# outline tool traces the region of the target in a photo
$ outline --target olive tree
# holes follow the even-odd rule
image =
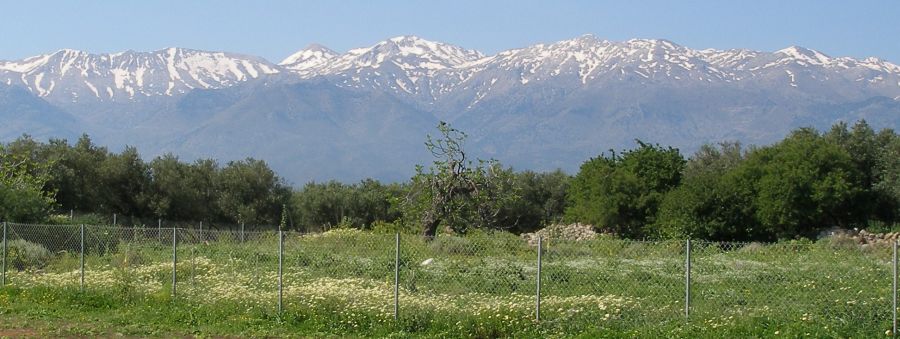
[[[463,233],[470,228],[505,228],[498,224],[498,217],[504,205],[518,198],[513,182],[512,170],[503,168],[498,161],[477,159],[473,161],[467,154],[463,146],[466,137],[465,133],[454,128],[442,121],[437,127],[441,137],[435,138],[429,135],[425,143],[426,147],[435,159],[427,171],[422,165],[416,166],[416,174],[411,181],[411,187],[402,204],[403,214],[407,221],[417,220],[421,222],[424,236],[433,237],[441,226],[448,227],[457,233]]]

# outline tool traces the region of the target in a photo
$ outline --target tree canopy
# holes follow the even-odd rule
[[[566,211],[566,217],[570,220],[593,224],[602,230],[630,237],[645,237],[653,232],[646,226],[654,222],[658,207],[665,193],[679,185],[685,161],[677,149],[637,141],[638,148],[618,153],[610,151],[608,155],[603,154],[584,163],[572,181],[569,194],[570,206]]]
[[[465,148],[466,134],[445,123],[438,124],[436,137],[428,136],[424,145],[434,158],[430,166],[416,166],[416,173],[408,182],[384,183],[371,179],[349,184],[337,182],[309,183],[293,190],[263,161],[251,158],[221,163],[211,159],[182,160],[169,153],[144,161],[136,147],[126,147],[118,153],[97,145],[85,134],[72,144],[59,138],[40,143],[27,135],[0,146],[0,218],[11,221],[37,222],[46,220],[53,211],[128,216],[138,220],[206,221],[213,223],[280,225],[305,230],[320,230],[335,227],[408,231],[414,229],[429,237],[443,231],[464,233],[473,228],[511,231],[517,233],[533,231],[557,222],[580,222],[594,225],[597,230],[631,238],[695,238],[717,240],[770,240],[815,236],[832,227],[895,227],[900,218],[900,137],[891,129],[875,131],[863,120],[850,125],[840,122],[824,133],[808,128],[797,129],[776,144],[746,148],[735,141],[703,146],[686,160],[678,149],[639,141],[633,149],[606,152],[586,161],[573,177],[559,170],[547,172],[515,171],[497,161],[474,158]]]

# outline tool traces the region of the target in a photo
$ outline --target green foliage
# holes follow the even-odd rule
[[[301,189],[294,192],[291,199],[293,216],[298,228],[305,230],[317,230],[328,229],[346,219],[356,228],[367,228],[377,221],[394,222],[401,216],[394,202],[404,194],[404,187],[399,184],[386,185],[372,179],[367,179],[355,184],[344,184],[334,181],[323,183],[310,182]]]
[[[684,241],[651,242],[604,238],[578,242],[555,240],[544,243],[541,294],[541,322],[535,322],[536,248],[511,233],[474,230],[463,236],[440,235],[433,241],[407,236],[401,237],[399,319],[393,319],[394,237],[355,230],[312,235],[287,234],[284,245],[283,312],[277,312],[277,237],[271,234],[241,243],[220,238],[206,243],[182,242],[178,248],[190,256],[179,257],[177,298],[171,298],[171,249],[152,238],[123,241],[114,251],[87,254],[85,289],[78,292],[78,262],[72,255],[54,252],[48,264],[37,270],[9,271],[8,284],[0,288],[0,327],[33,329],[35,336],[294,337],[510,337],[514,338],[589,337],[703,338],[708,337],[874,337],[883,335],[891,323],[889,246],[863,246],[845,239],[786,241],[771,245],[693,241],[691,260],[694,265],[690,317],[683,317]],[[40,328],[42,320],[64,326],[48,329]]]
[[[129,216],[138,216],[147,215],[147,194],[150,183],[150,171],[134,147],[127,147],[124,151],[118,154],[110,154],[100,165],[98,170],[99,180],[100,209]]]
[[[447,254],[464,254],[477,255],[480,249],[473,246],[473,244],[469,237],[447,236],[437,236],[429,245],[430,249],[438,253]]]
[[[878,135],[880,139],[887,139],[879,153],[875,163],[875,176],[874,189],[878,194],[878,203],[876,209],[876,215],[886,222],[900,222],[900,137],[892,131],[884,131]]]
[[[668,194],[662,205],[656,227],[663,237],[689,237],[720,240],[773,240],[781,238],[815,237],[823,230],[833,227],[862,227],[874,220],[889,224],[895,220],[894,213],[899,200],[882,190],[892,167],[878,165],[890,162],[890,143],[897,138],[891,130],[876,134],[862,121],[848,131],[845,124],[838,124],[823,136],[810,129],[799,129],[777,144],[752,150],[745,155],[736,147],[724,143],[719,150],[708,146],[701,149],[688,163],[683,184]]]
[[[886,129],[876,133],[864,120],[860,120],[848,131],[847,124],[842,122],[835,124],[829,132],[825,134],[824,138],[837,145],[848,153],[860,176],[860,186],[863,190],[855,202],[855,212],[859,218],[872,218],[887,222],[898,220],[900,216],[897,212],[900,207],[898,196],[892,195],[889,189],[885,191],[884,187],[891,186],[884,180],[891,176],[890,172],[897,172],[896,168],[898,164],[896,154],[891,155],[891,144],[900,138],[891,130]]]
[[[378,220],[371,224],[370,229],[373,233],[378,234],[394,234],[398,233],[403,234],[417,234],[420,230],[418,226],[414,224],[404,222],[400,219],[391,222]]]
[[[288,229],[289,223],[289,215],[288,210],[286,205],[282,205],[282,211],[281,218],[280,220],[278,229],[280,230],[284,230]]]
[[[738,173],[749,180],[754,180],[756,217],[762,225],[779,238],[799,236],[815,236],[820,230],[834,226],[846,227],[860,221],[858,212],[853,204],[863,191],[860,175],[849,154],[836,145],[821,138],[815,131],[802,129],[797,131],[777,145],[751,153],[745,165],[738,169]]]
[[[13,149],[8,150],[0,144],[0,220],[12,220],[25,222],[43,220],[48,216],[54,201],[53,192],[44,190],[45,185],[49,179],[51,163],[35,161],[32,154],[25,154],[17,152]]]
[[[214,186],[217,210],[222,214],[222,219],[237,222],[251,221],[261,223],[275,224],[279,222],[283,209],[290,197],[290,190],[264,161],[249,158],[244,160],[230,162],[217,174]]]
[[[214,163],[201,161],[194,164],[182,163],[175,155],[166,154],[152,160],[149,164],[152,180],[149,188],[151,197],[148,206],[152,214],[162,218],[176,220],[189,220],[193,219],[206,220],[213,220],[212,205],[206,197],[207,188],[212,186],[217,167]]]
[[[657,210],[664,194],[677,186],[680,182],[685,161],[677,149],[670,147],[666,148],[638,141],[639,148],[616,154],[613,150],[609,156],[602,155],[591,159],[582,165],[578,173],[572,181],[569,196],[571,205],[566,211],[566,216],[571,220],[593,224],[605,231],[613,232],[628,237],[641,237],[652,233],[645,226],[654,222]]]
[[[3,152],[3,163],[15,164],[18,169],[3,167],[2,171],[28,174],[26,182],[31,189],[25,189],[20,185],[14,190],[8,186],[0,187],[1,211],[15,210],[15,215],[1,216],[18,221],[44,221],[52,206],[64,211],[74,210],[80,213],[116,214],[138,219],[199,220],[211,222],[277,224],[281,215],[281,206],[289,201],[290,191],[287,186],[263,161],[252,159],[230,162],[222,168],[214,160],[202,159],[192,163],[184,163],[171,154],[161,156],[148,163],[143,161],[135,147],[127,147],[120,153],[111,152],[105,148],[96,146],[87,135],[82,135],[73,146],[65,140],[53,139],[44,144],[25,136],[6,145]],[[57,204],[53,206],[54,193]]]
[[[439,227],[445,227],[462,234],[471,228],[487,228],[498,229],[510,226],[501,224],[500,214],[504,206],[509,206],[519,199],[519,193],[513,183],[513,171],[502,167],[498,161],[478,159],[474,162],[468,158],[463,146],[466,136],[463,132],[453,128],[445,122],[441,122],[437,127],[441,135],[435,139],[429,135],[425,145],[435,159],[427,171],[421,166],[416,166],[416,175],[412,178],[408,195],[402,203],[403,217],[407,220],[420,220],[423,224],[425,236],[435,236]]]
[[[635,149],[603,154],[584,163],[574,178],[562,172],[515,172],[494,160],[473,159],[464,151],[465,134],[441,122],[438,137],[429,136],[425,144],[435,159],[430,167],[419,166],[410,182],[386,184],[370,179],[351,184],[335,182],[309,183],[293,192],[263,161],[252,159],[230,162],[223,166],[207,158],[188,163],[169,153],[144,163],[135,147],[127,147],[117,154],[97,145],[85,134],[73,144],[55,138],[44,144],[26,135],[0,147],[0,218],[10,221],[96,224],[109,223],[111,214],[117,214],[119,224],[155,224],[158,217],[173,222],[190,220],[217,223],[277,224],[287,215],[289,228],[311,231],[341,227],[407,233],[412,228],[424,228],[426,236],[445,230],[463,233],[471,229],[507,230],[514,233],[531,232],[564,219],[597,225],[599,229],[628,237],[666,237],[764,241],[782,238],[811,237],[827,227],[893,227],[900,219],[900,138],[893,130],[874,131],[864,120],[851,125],[839,122],[823,135],[811,129],[799,129],[775,145],[744,150],[735,142],[704,146],[686,162],[677,149],[639,142]],[[66,213],[71,210],[90,217],[74,220],[48,217],[54,209]]]
[[[747,183],[739,177],[729,174],[742,164],[746,156],[739,143],[722,143],[717,147],[705,145],[689,159],[685,169],[685,175],[681,185],[667,194],[660,205],[659,215],[653,228],[663,238],[688,238],[718,240],[758,240],[770,237],[762,231],[753,216],[753,196],[748,194],[748,188],[741,185]]]
[[[815,237],[822,230],[832,227],[859,227],[877,229],[889,228],[900,220],[900,151],[900,139],[893,130],[873,131],[865,121],[859,121],[850,128],[844,123],[835,124],[830,131],[821,135],[810,129],[799,129],[777,144],[752,150],[746,155],[729,150],[728,145],[723,145],[721,151],[705,146],[687,164],[683,185],[669,194],[664,201],[656,227],[661,235],[669,237],[691,237],[721,240],[773,240],[778,238]]]
[[[21,271],[28,269],[39,269],[45,267],[49,263],[52,258],[51,252],[41,245],[21,239],[9,240],[7,246],[7,254],[10,265],[17,270]]]
[[[69,146],[66,140],[53,139],[46,145],[39,145],[37,152],[44,153],[46,158],[55,160],[52,170],[53,176],[48,184],[49,188],[57,191],[57,200],[61,208],[89,212],[113,213],[111,209],[104,205],[103,186],[101,179],[100,169],[109,156],[109,152],[106,148],[96,146],[87,135],[82,135],[73,146]]]
[[[69,214],[57,214],[51,215],[47,221],[48,224],[59,225],[77,225],[81,224],[90,225],[104,225],[108,223],[106,216],[89,212],[88,214],[76,214],[73,219]]]
[[[519,199],[509,199],[501,208],[498,218],[498,224],[515,233],[530,232],[559,221],[563,216],[567,203],[567,195],[570,178],[571,177],[560,170],[540,173],[531,171],[518,172],[513,174],[513,188],[519,194]]]

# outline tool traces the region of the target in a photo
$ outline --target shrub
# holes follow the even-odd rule
[[[28,269],[39,269],[45,267],[49,262],[51,258],[51,252],[41,245],[21,239],[16,239],[8,242],[8,250],[7,254],[9,258],[11,265],[15,268],[20,271]]]
[[[878,220],[869,220],[866,224],[864,229],[870,232],[877,233],[882,233],[895,232],[900,231],[900,222],[894,223],[890,223]]]
[[[638,140],[639,148],[618,153],[603,154],[584,163],[577,174],[572,180],[568,194],[571,205],[566,209],[566,217],[571,221],[595,225],[604,231],[635,239],[642,238],[653,233],[645,226],[653,223],[656,218],[658,208],[665,194],[680,184],[685,161],[677,149],[644,143]]]
[[[372,232],[378,234],[393,234],[397,233],[404,234],[416,234],[420,231],[416,225],[410,223],[406,223],[401,220],[398,220],[390,222],[386,221],[377,220],[370,225],[370,227]]]
[[[106,225],[110,223],[107,219],[109,217],[94,213],[87,213],[89,214],[76,215],[73,220],[68,214],[61,214],[51,215],[48,221],[49,224],[62,225],[77,225],[81,224],[88,225]]]
[[[844,234],[839,234],[820,240],[817,244],[829,250],[840,250],[844,251],[851,250],[857,250],[860,248],[860,244],[858,240],[851,236]]]
[[[344,215],[336,225],[334,225],[332,229],[358,229],[358,227],[353,223],[352,219]]]
[[[443,236],[437,236],[430,244],[433,250],[443,253],[452,254],[471,255],[475,255],[480,252],[480,248],[478,248],[468,239],[465,237],[441,235]]]

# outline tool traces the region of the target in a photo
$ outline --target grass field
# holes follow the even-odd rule
[[[284,242],[282,312],[278,313],[278,233],[246,233],[178,230],[176,294],[172,289],[173,259],[172,230],[138,230],[97,227],[85,228],[85,291],[80,291],[80,231],[79,227],[11,225],[7,283],[0,291],[0,335],[70,336],[121,335],[132,336],[294,336],[445,337],[746,337],[750,336],[885,337],[891,328],[891,248],[861,246],[841,239],[759,245],[755,244],[691,242],[690,316],[685,316],[685,245],[684,241],[646,242],[603,238],[580,242],[545,239],[541,271],[541,320],[536,322],[537,249],[514,235],[500,233],[439,237],[430,241],[414,236],[401,236],[399,283],[399,319],[394,319],[395,236],[340,229],[316,236],[286,233]],[[26,242],[44,247],[25,251]]]

